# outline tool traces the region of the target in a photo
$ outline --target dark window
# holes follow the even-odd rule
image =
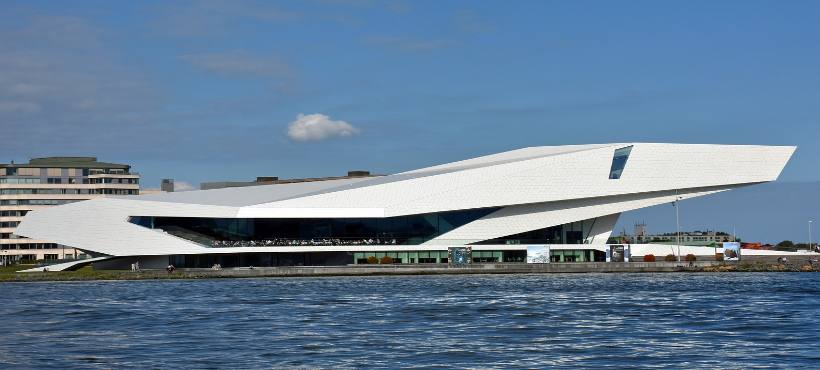
[[[609,179],[619,179],[624,169],[631,151],[632,145],[627,147],[621,148],[615,150],[610,172]]]
[[[481,241],[473,244],[478,245],[512,244],[564,244],[562,235],[563,233],[563,225],[529,231],[521,233],[488,240]]]
[[[215,241],[264,241],[278,245],[309,245],[344,244],[361,245],[374,244],[417,245],[485,216],[498,209],[494,207],[468,210],[383,218],[296,219],[236,219],[214,218],[150,217],[131,217],[130,222],[147,227],[152,224],[156,228],[177,236],[205,244]]]

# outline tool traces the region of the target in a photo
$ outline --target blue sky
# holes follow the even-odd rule
[[[526,146],[631,141],[799,145],[798,152],[780,178],[788,182],[820,181],[817,169],[820,104],[819,2],[813,1],[515,1],[328,1],[277,2],[211,1],[187,2],[36,1],[4,2],[0,20],[0,123],[3,133],[1,161],[51,155],[97,155],[101,160],[130,163],[143,174],[145,187],[157,187],[160,178],[170,177],[196,185],[202,181],[252,178],[263,175],[286,177],[339,175],[352,168],[389,173]],[[315,131],[292,131],[313,122]]]

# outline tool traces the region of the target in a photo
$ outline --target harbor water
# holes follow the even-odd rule
[[[462,368],[558,367],[727,368],[769,367],[816,368],[820,362],[820,284],[816,273],[650,273],[642,274],[554,274],[355,277],[15,283],[1,284],[0,368],[258,368],[287,367],[384,368],[409,367]]]

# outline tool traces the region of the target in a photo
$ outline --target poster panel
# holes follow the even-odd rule
[[[611,257],[609,262],[625,262],[625,250],[624,245],[611,245],[610,247],[611,253]]]
[[[448,250],[448,260],[450,265],[466,265],[472,262],[472,247],[449,247]]]
[[[724,259],[730,261],[736,261],[740,260],[741,256],[741,247],[740,242],[723,242],[724,254]]]
[[[527,245],[527,263],[550,263],[550,251],[549,246],[545,245]]]

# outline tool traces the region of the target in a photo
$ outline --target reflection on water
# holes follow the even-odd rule
[[[33,368],[56,367],[194,367],[237,367],[248,368],[294,366],[319,367],[573,367],[627,366],[650,367],[815,367],[820,359],[820,285],[815,274],[784,273],[684,274],[633,274],[503,275],[258,279],[1,284],[3,298],[0,313],[0,365]]]

